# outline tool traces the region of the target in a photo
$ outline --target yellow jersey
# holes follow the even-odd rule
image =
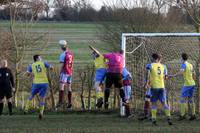
[[[47,73],[46,70],[47,66],[50,66],[47,64],[47,65],[43,62],[41,61],[37,61],[39,62],[36,62],[31,65],[31,69],[34,76],[33,83],[36,84],[43,84],[48,83]]]
[[[104,57],[100,55],[99,57],[95,58],[94,62],[96,70],[97,69],[103,68],[107,68],[106,65],[106,61]]]
[[[193,65],[186,61],[185,63],[181,64],[181,69],[185,70],[184,71],[183,73],[184,81],[184,86],[194,86],[195,84],[195,82],[193,78],[193,73],[194,69],[193,71]]]
[[[166,66],[160,63],[153,63],[148,65],[147,64],[147,69],[150,75],[150,84],[151,88],[156,89],[163,89],[165,88],[165,84],[164,79],[165,81],[165,77],[167,74],[167,70]]]

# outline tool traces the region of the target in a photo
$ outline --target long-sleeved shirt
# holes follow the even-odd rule
[[[14,78],[12,73],[10,69],[8,68],[0,68],[0,88],[3,89],[12,89],[10,88],[14,87]]]

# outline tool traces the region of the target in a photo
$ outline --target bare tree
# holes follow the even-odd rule
[[[6,46],[10,46],[10,51],[7,57],[9,58],[9,59],[13,64],[15,72],[15,79],[16,85],[15,83],[16,92],[14,96],[14,100],[16,107],[18,104],[18,92],[20,88],[20,76],[22,76],[21,72],[23,68],[23,62],[26,55],[26,51],[34,45],[35,45],[39,42],[38,41],[43,39],[44,35],[35,35],[31,34],[30,30],[32,26],[32,25],[38,17],[38,15],[43,9],[43,5],[42,5],[40,0],[34,0],[30,2],[27,0],[7,0],[3,3],[9,10],[10,18],[9,29],[7,33],[10,38],[9,42],[8,40]],[[23,21],[23,24],[21,24],[21,28],[16,25],[18,23],[15,21]]]

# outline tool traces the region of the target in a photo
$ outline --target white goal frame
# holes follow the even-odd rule
[[[151,37],[199,37],[200,39],[200,33],[122,33],[121,38],[121,49],[124,51],[123,55],[125,60],[124,61],[124,68],[126,65],[126,54],[128,53],[132,53],[142,46],[143,43],[142,43],[135,48],[130,52],[127,52],[126,47],[126,38],[129,37],[136,37],[140,38]],[[125,116],[125,109],[123,105],[122,107],[122,101],[121,99],[120,106],[120,114],[121,116]]]

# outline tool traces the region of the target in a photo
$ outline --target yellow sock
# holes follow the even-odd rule
[[[156,120],[157,110],[158,109],[151,109],[152,119],[155,120]]]
[[[197,114],[195,112],[195,103],[193,101],[191,104],[190,102],[191,111],[192,115],[193,115]]]
[[[42,105],[41,107],[40,105],[39,111],[42,115],[44,111],[44,105]]]
[[[32,102],[29,100],[28,100],[25,107],[25,112],[28,112],[31,106]]]
[[[185,103],[181,103],[180,106],[180,110],[181,116],[184,116],[185,115],[186,105]]]
[[[169,109],[165,109],[165,114],[168,118],[169,116],[170,118],[171,114]]]

